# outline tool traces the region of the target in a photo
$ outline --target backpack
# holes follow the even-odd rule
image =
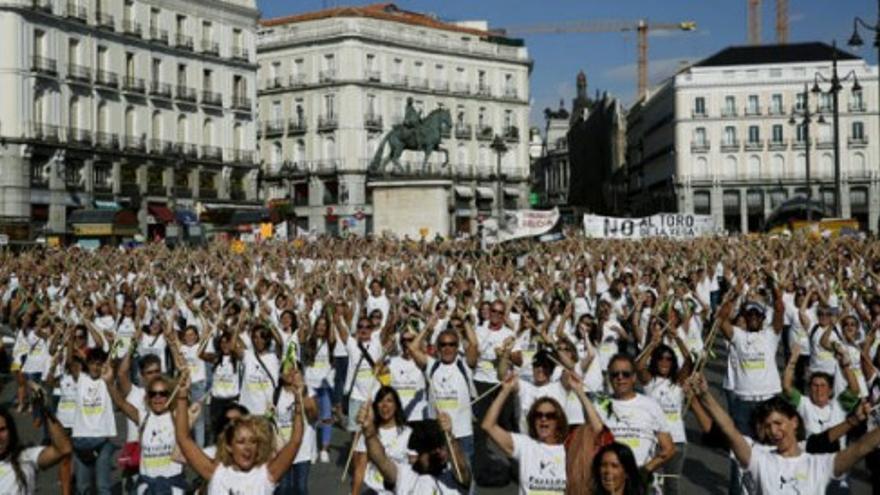
[[[464,364],[460,358],[456,358],[455,363],[456,367],[463,377],[468,387],[469,396],[473,399],[478,395],[472,380],[466,371]],[[430,386],[429,384],[433,381],[433,377],[436,372],[443,363],[438,358],[433,364],[427,374],[426,388]]]

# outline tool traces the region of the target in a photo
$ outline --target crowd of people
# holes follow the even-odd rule
[[[730,453],[729,494],[849,493],[848,472],[864,459],[874,493],[880,493],[880,242],[853,238],[823,239],[797,237],[722,237],[682,241],[651,239],[634,242],[572,238],[550,243],[515,241],[485,251],[474,241],[413,242],[363,238],[261,243],[241,252],[220,241],[205,247],[172,249],[158,244],[131,249],[51,250],[0,253],[0,319],[13,333],[14,345],[2,351],[15,377],[14,405],[0,411],[0,493],[34,494],[38,472],[57,464],[61,494],[108,494],[119,477],[126,494],[308,494],[311,465],[331,462],[330,443],[334,427],[350,434],[350,450],[339,455],[348,477],[338,494],[469,494],[478,486],[504,486],[513,480],[520,494],[683,494],[683,469],[689,445],[698,442]],[[35,446],[25,446],[18,426],[30,420],[43,437]],[[722,370],[723,384],[710,386],[704,372],[709,365]],[[684,423],[692,414],[703,435],[689,438]],[[117,431],[116,413],[126,417],[124,431]]]

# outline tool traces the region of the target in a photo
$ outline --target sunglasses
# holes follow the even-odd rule
[[[554,421],[558,419],[558,415],[556,411],[536,411],[534,414],[534,420],[549,420]]]
[[[630,371],[610,371],[608,376],[612,379],[616,379],[621,377],[627,379],[632,377],[634,372]]]
[[[166,390],[152,390],[148,391],[148,398],[162,397],[166,398],[170,396],[170,391]]]
[[[459,343],[455,342],[441,342],[437,344],[439,345],[438,346],[442,348],[447,347],[457,347]]]
[[[493,309],[489,311],[493,314],[502,314],[504,312],[503,310]]]

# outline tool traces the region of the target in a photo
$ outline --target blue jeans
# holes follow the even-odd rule
[[[113,465],[113,455],[114,447],[109,438],[105,437],[98,437],[94,438],[73,438],[74,460],[74,470],[76,481],[76,495],[85,495],[93,493],[99,495],[111,495],[111,476]]]
[[[462,437],[455,439],[457,440],[462,451],[465,455],[470,467],[474,466],[474,459],[473,459],[475,451],[474,442],[474,438],[472,434],[468,436]]]
[[[329,447],[332,430],[332,426],[328,423],[332,418],[332,400],[333,390],[329,387],[323,386],[316,390],[317,399],[319,411],[319,418],[318,429],[320,446],[323,450]]]
[[[193,425],[193,436],[199,447],[204,448],[205,444],[205,418],[208,412],[204,403],[199,414]],[[204,396],[207,390],[206,383],[205,381],[191,383],[191,396],[190,401],[195,402],[201,400]]]
[[[335,372],[333,395],[333,405],[340,405],[343,403],[345,391],[345,384],[348,367],[348,356],[343,356],[341,357],[335,357],[334,360],[333,365]]]
[[[294,464],[288,469],[279,481],[274,493],[277,495],[308,495],[308,483],[310,467],[310,462],[307,461]]]

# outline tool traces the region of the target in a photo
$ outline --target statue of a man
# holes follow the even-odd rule
[[[405,112],[403,123],[404,126],[409,129],[413,129],[421,123],[421,112],[414,106],[412,97],[408,97]]]

